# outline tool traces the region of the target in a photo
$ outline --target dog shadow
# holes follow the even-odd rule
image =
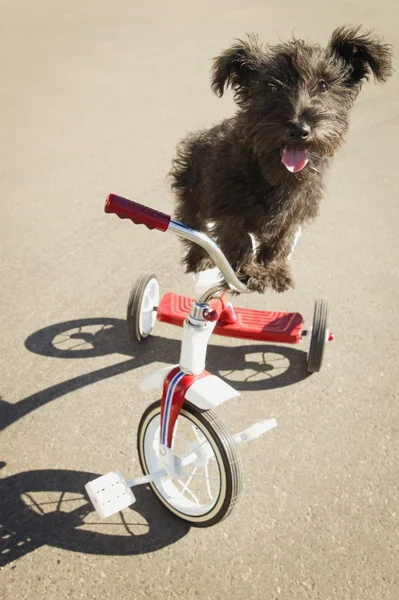
[[[0,503],[0,567],[18,559],[44,545],[57,547],[75,552],[106,555],[137,555],[156,551],[174,543],[187,534],[190,528],[189,524],[173,516],[157,499],[148,487],[141,486],[134,489],[137,501],[132,507],[104,521],[98,518],[88,497],[82,491],[86,483],[99,475],[91,473],[66,470],[49,469],[29,471],[1,479],[2,493]]]

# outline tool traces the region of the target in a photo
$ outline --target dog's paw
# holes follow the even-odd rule
[[[250,263],[251,264],[244,265],[237,271],[237,275],[240,280],[247,286],[249,290],[260,293],[264,293],[269,284],[268,275],[267,270],[263,266]]]
[[[266,289],[268,286],[268,281],[266,277],[258,276],[250,276],[252,277],[247,277],[245,283],[247,287],[250,291],[261,293],[264,293]]]
[[[275,280],[271,283],[271,286],[275,292],[281,293],[287,291],[291,288],[294,288],[294,284],[292,278],[283,276],[285,277],[280,277]]]
[[[272,264],[270,270],[269,274],[270,284],[273,290],[279,293],[287,291],[291,288],[294,288],[294,283],[289,266],[284,264]]]
[[[294,287],[294,283],[291,274],[289,266],[281,263],[270,263],[268,266],[252,263],[243,267],[238,274],[241,281],[246,284],[249,290],[258,292],[259,293],[264,293],[268,287],[280,293]]]

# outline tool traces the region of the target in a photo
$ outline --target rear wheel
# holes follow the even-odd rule
[[[307,361],[308,367],[308,372],[312,373],[319,372],[322,365],[325,347],[328,341],[329,331],[327,326],[328,310],[328,303],[324,300],[318,299],[315,304],[310,344],[309,348]]]
[[[207,527],[218,523],[230,514],[241,495],[243,478],[241,460],[234,440],[216,414],[211,411],[202,411],[188,403],[184,403],[175,427],[172,444],[173,453],[182,472],[173,479],[167,478],[149,484],[159,499],[172,513],[196,526]],[[149,406],[142,417],[138,430],[138,455],[144,473],[148,474],[160,471],[160,426],[161,402],[158,401]]]
[[[142,275],[135,283],[130,293],[127,311],[127,328],[130,339],[135,342],[140,342],[149,335],[155,323],[159,301],[159,285],[155,275]]]

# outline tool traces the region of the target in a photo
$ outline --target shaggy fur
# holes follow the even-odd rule
[[[267,287],[282,292],[293,286],[288,257],[297,227],[317,217],[323,190],[323,178],[331,158],[341,145],[348,127],[349,112],[364,82],[372,73],[377,81],[385,81],[391,74],[391,48],[369,33],[363,33],[358,29],[343,27],[334,31],[326,49],[297,40],[270,47],[263,48],[255,36],[249,36],[247,41],[239,41],[214,60],[212,74],[212,89],[220,98],[228,86],[232,87],[238,110],[236,115],[207,130],[190,135],[181,143],[171,172],[173,188],[177,199],[176,218],[192,228],[206,232],[209,222],[213,223],[212,233],[240,278],[253,290],[263,292]],[[196,272],[213,266],[204,251],[198,246],[186,242],[187,251],[184,261],[187,272]],[[290,172],[282,162],[283,153],[296,151],[308,159],[307,165],[297,172]],[[250,233],[257,242],[257,250],[253,254]]]

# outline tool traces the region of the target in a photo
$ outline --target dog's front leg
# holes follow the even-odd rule
[[[278,292],[283,292],[294,287],[290,266],[287,261],[273,261],[267,264],[262,264],[254,261],[241,267],[238,272],[238,275],[251,291],[256,291],[263,294],[268,287]]]
[[[294,287],[290,265],[288,259],[291,246],[288,242],[288,236],[281,237],[283,238],[270,240],[270,239],[257,240],[257,246],[251,260],[242,265],[239,270],[243,280],[245,281],[249,289],[262,293],[268,288],[270,288],[278,292],[283,292]]]

